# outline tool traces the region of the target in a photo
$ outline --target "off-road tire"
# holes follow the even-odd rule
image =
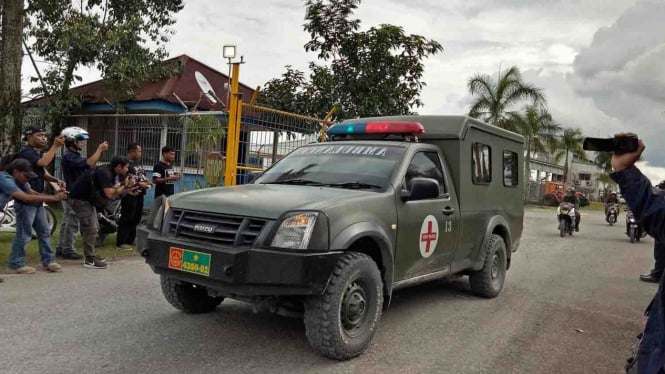
[[[222,297],[212,297],[208,295],[205,288],[192,284],[171,279],[161,274],[160,279],[161,289],[167,301],[176,308],[185,312],[193,314],[210,312],[216,308],[225,299]]]
[[[496,297],[502,290],[505,280],[507,263],[506,258],[506,247],[502,237],[492,233],[488,242],[486,249],[486,254],[484,264],[481,270],[470,272],[469,277],[470,286],[472,291],[481,297],[490,298]]]
[[[383,286],[379,269],[374,261],[367,255],[355,252],[348,252],[340,258],[334,270],[328,286],[322,295],[309,298],[305,303],[304,321],[308,340],[311,346],[325,356],[340,360],[346,360],[357,356],[366,350],[370,343],[382,315],[383,299]],[[343,301],[358,300],[351,296],[357,296],[358,286],[362,289],[365,302],[359,328],[358,332],[346,330],[350,321],[342,316],[343,306],[351,304]],[[351,309],[346,309],[348,316]]]

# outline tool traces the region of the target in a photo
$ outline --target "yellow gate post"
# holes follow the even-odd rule
[[[238,138],[237,130],[240,128],[237,124],[241,118],[238,115],[238,109],[239,95],[238,91],[239,83],[239,69],[240,63],[232,63],[231,88],[230,86],[231,94],[228,115],[228,127],[226,153],[226,157],[224,181],[224,186],[231,186],[236,184],[236,171],[238,158],[236,153]]]

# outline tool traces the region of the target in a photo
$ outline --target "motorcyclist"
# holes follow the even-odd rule
[[[608,211],[609,207],[616,204],[620,204],[620,202],[616,192],[611,191],[608,197],[606,198],[604,207],[605,209],[605,215],[607,216]],[[617,209],[617,217],[619,213]]]
[[[579,198],[577,197],[575,188],[571,187],[567,191],[561,201],[571,203],[574,205],[576,218],[575,221],[575,231],[579,233],[579,226],[581,218],[580,211],[579,213],[580,203]]]

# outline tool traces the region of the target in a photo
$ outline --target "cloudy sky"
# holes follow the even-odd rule
[[[426,61],[424,81],[428,84],[421,95],[425,105],[417,111],[422,114],[459,114],[468,112],[470,98],[466,86],[467,79],[475,73],[495,74],[501,68],[519,66],[526,80],[543,89],[554,118],[564,126],[581,128],[586,136],[607,136],[621,130],[635,131],[647,141],[644,168],[652,179],[665,180],[665,87],[665,1],[655,0],[364,0],[356,13],[364,28],[383,23],[400,25],[409,33],[419,34],[442,43],[444,51]],[[281,74],[287,64],[306,71],[307,64],[316,57],[304,52],[303,46],[308,40],[308,34],[303,31],[304,2],[297,0],[246,0],[242,2],[197,0],[184,0],[186,8],[177,16],[176,33],[167,46],[171,55],[187,54],[224,72],[228,69],[220,51],[223,44],[235,44],[246,62],[241,69],[241,82],[251,86],[258,86]],[[86,82],[99,76],[92,71],[82,71]],[[33,73],[27,61],[24,67],[25,77]]]

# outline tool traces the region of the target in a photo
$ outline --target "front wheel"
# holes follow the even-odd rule
[[[567,229],[567,224],[564,219],[560,219],[559,229],[561,238],[562,237],[566,237],[565,236]]]
[[[332,358],[342,360],[350,359],[364,352],[369,345],[382,314],[383,298],[383,286],[379,269],[374,261],[367,255],[355,252],[348,252],[340,258],[334,270],[328,286],[322,295],[310,298],[306,301],[304,319],[307,337],[310,345],[323,355]]]
[[[630,228],[628,233],[630,240],[631,243],[635,243],[637,235],[636,234],[636,230],[634,228]]]
[[[51,236],[55,232],[57,225],[57,218],[55,214],[51,208],[45,205],[45,209],[47,221],[50,231]]]
[[[469,275],[469,279],[471,290],[480,296],[488,298],[496,297],[502,290],[505,279],[507,267],[506,252],[506,247],[502,237],[493,233],[487,245],[487,252],[483,267],[480,271],[472,271]]]
[[[198,286],[190,283],[175,280],[163,275],[160,278],[161,288],[164,295],[168,302],[176,308],[185,312],[193,314],[210,312],[216,308],[225,299],[222,297],[215,297],[209,296],[205,287]]]

